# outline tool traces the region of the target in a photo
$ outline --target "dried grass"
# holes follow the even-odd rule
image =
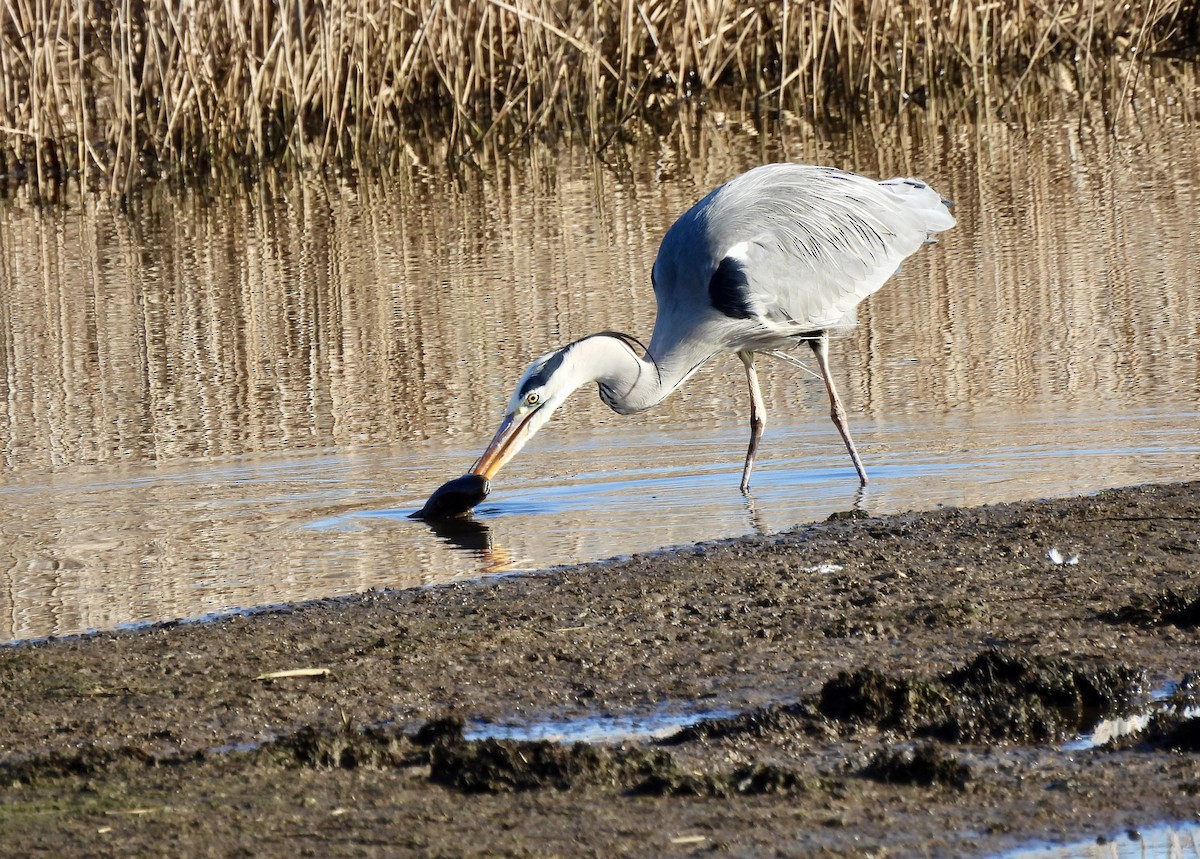
[[[740,2],[733,0],[330,0],[198,0],[182,3],[135,0],[0,0],[0,176],[46,188],[73,176],[125,193],[145,178],[184,178],[236,168],[252,173],[269,163],[359,167],[394,157],[425,135],[449,136],[451,152],[468,154],[486,140],[506,145],[532,135],[583,135],[599,148],[632,119],[649,119],[716,88],[739,87],[768,109],[801,108],[816,117],[866,104],[896,104],[944,93],[993,98],[1001,81],[1009,88],[1051,60],[1067,61],[1083,89],[1097,80],[1097,57],[1186,50],[1197,29],[1195,3],[1188,0],[921,0],[910,3],[863,0]],[[1129,78],[1114,85],[1128,96]]]

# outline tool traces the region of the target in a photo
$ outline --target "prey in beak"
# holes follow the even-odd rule
[[[485,499],[490,489],[490,482],[503,466],[517,454],[534,434],[549,420],[554,411],[578,385],[569,385],[559,373],[569,346],[542,356],[531,363],[521,378],[507,407],[502,423],[489,444],[467,473],[446,483],[433,493],[422,509],[409,517],[430,520],[466,515],[474,507]]]

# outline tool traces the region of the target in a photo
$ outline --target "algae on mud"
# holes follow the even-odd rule
[[[1067,749],[1060,741],[1139,700],[1150,684],[1172,683],[1180,704],[1195,704],[1196,628],[1121,612],[1169,592],[1194,600],[1200,566],[1200,483],[1112,491],[1082,498],[825,522],[768,537],[722,541],[687,551],[548,571],[543,574],[317,602],[199,625],[178,625],[21,645],[0,650],[0,839],[12,851],[141,855],[252,851],[256,855],[669,855],[702,846],[717,855],[987,855],[1045,836],[1092,838],[1161,821],[1194,821],[1200,792],[1197,722],[1181,708],[1150,721],[1142,733],[1089,749]],[[659,710],[670,701],[740,714],[701,722],[667,739],[572,745],[463,737],[463,723]],[[253,677],[317,660],[330,674],[262,684]],[[1049,564],[1044,547],[1069,543],[1081,552],[1077,566]]]

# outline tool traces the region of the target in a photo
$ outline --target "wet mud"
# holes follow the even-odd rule
[[[1194,610],[1200,596],[1200,483],[1116,490],[1089,497],[886,517],[839,516],[783,534],[722,542],[525,576],[311,603],[218,620],[0,648],[0,842],[15,855],[214,855],[645,856],[650,855],[989,856],[1038,839],[1099,839],[1164,822],[1195,825],[1200,807],[1200,648]],[[669,712],[733,714],[691,721],[672,734],[570,744],[487,737],[486,727]],[[1117,738],[1080,748],[1071,745],[1105,719],[1153,713]]]

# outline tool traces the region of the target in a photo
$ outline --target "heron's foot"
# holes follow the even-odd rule
[[[750,480],[754,463],[753,455],[751,453],[747,458],[744,468],[739,488],[741,493],[745,496],[750,495]]]

